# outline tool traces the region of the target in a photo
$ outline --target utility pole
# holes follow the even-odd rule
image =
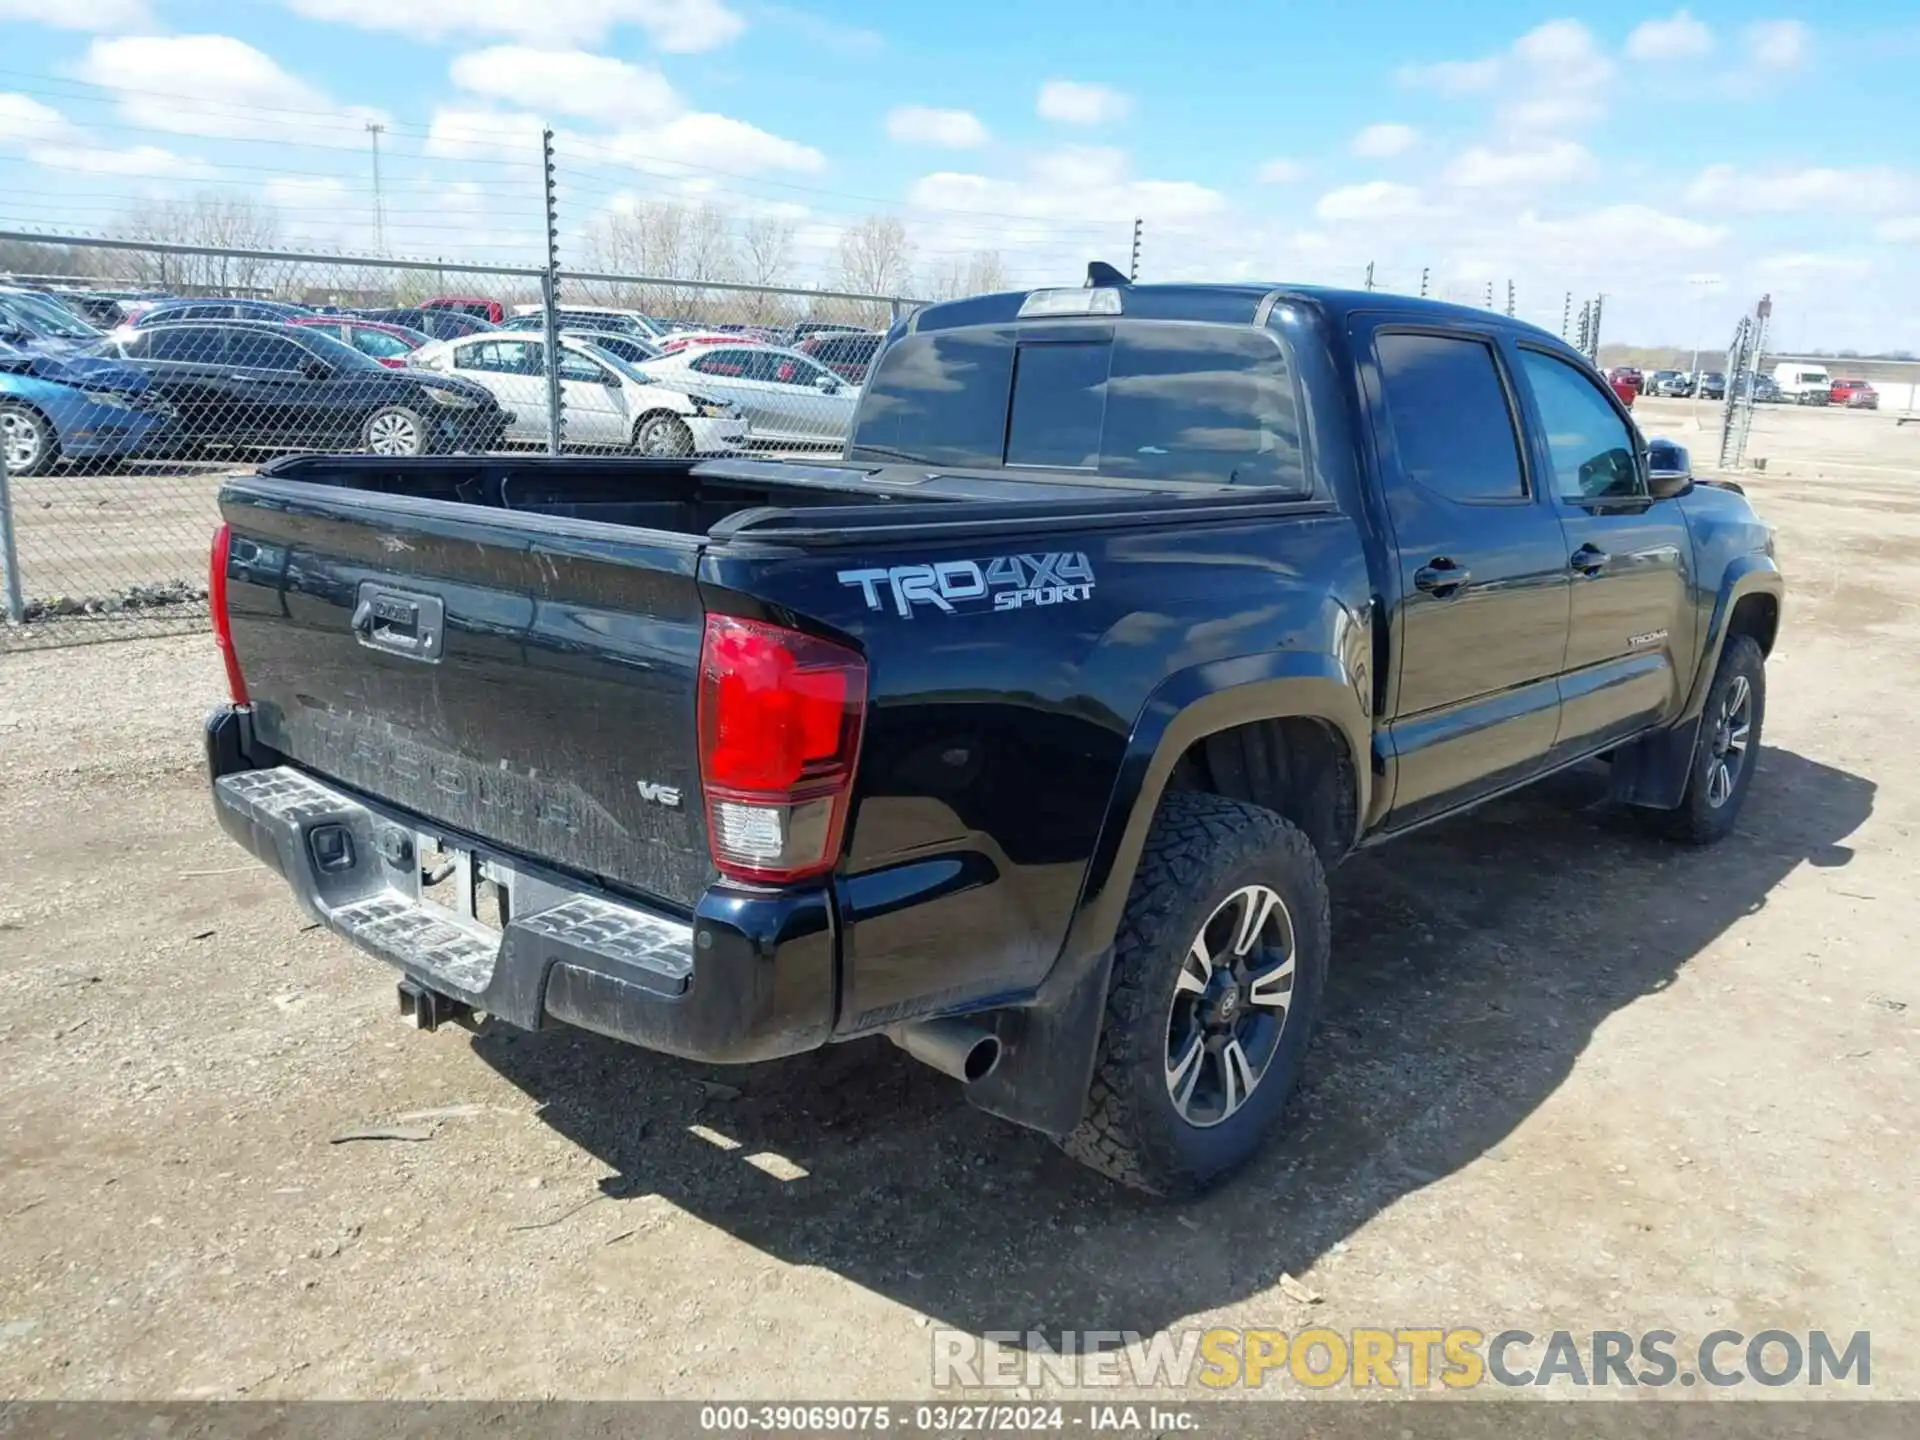
[[[380,137],[386,128],[383,123],[369,121],[364,126],[370,138],[374,208],[374,225],[375,253],[381,255],[387,254],[385,230],[384,200],[380,162]]]
[[[1129,269],[1129,282],[1138,282],[1143,230],[1143,218],[1136,217],[1133,223],[1131,257]]]
[[[554,131],[543,127],[542,142],[544,185],[544,218],[547,241],[546,268],[542,280],[548,414],[548,454],[557,457],[561,452],[564,421],[560,371],[558,306],[559,302],[559,265],[557,223],[557,182],[554,149]]]
[[[1592,304],[1592,317],[1589,337],[1589,358],[1597,366],[1600,346],[1601,320],[1604,301],[1604,293],[1596,296]]]
[[[1512,318],[1515,314],[1516,302],[1515,283],[1509,278],[1506,287],[1507,294],[1505,313],[1508,318]]]
[[[1419,295],[1423,298],[1428,296],[1429,290],[1430,268],[1422,267]]]
[[[1491,311],[1494,307],[1494,287],[1493,283],[1490,279],[1486,285],[1486,291],[1485,308]]]
[[[1572,315],[1571,308],[1571,292],[1564,292],[1563,309],[1563,316],[1560,335],[1563,340],[1568,338]]]
[[[1370,292],[1375,289],[1375,265],[1374,261],[1369,261],[1366,267],[1364,289]]]

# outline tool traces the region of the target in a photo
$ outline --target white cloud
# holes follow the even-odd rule
[[[80,79],[115,92],[121,114],[135,126],[184,134],[230,137],[269,137],[308,141],[327,130],[326,118],[348,121],[356,131],[360,120],[376,113],[359,107],[341,108],[315,87],[287,72],[267,54],[231,36],[205,35],[119,37],[94,40],[76,70]],[[336,123],[332,128],[337,133],[349,128]]]
[[[1395,76],[1403,86],[1429,89],[1448,95],[1480,94],[1503,86],[1507,97],[1498,114],[1508,132],[1533,138],[1542,130],[1556,130],[1590,122],[1604,115],[1615,66],[1585,24],[1571,19],[1550,20],[1519,36],[1504,53],[1468,60],[1453,60],[1402,66]],[[1684,10],[1669,21],[1648,24],[1673,26],[1688,18]],[[1650,28],[1644,24],[1634,35]]]
[[[1575,20],[1552,20],[1519,37],[1511,49],[1521,71],[1518,96],[1502,110],[1502,118],[1511,131],[1531,135],[1543,130],[1562,129],[1590,123],[1605,115],[1615,68],[1586,26]]]
[[[577,116],[612,123],[641,123],[665,120],[685,108],[671,84],[656,70],[576,50],[545,50],[507,44],[458,56],[450,67],[453,83],[470,93],[523,106],[544,114]]]
[[[1539,258],[1556,263],[1596,265],[1615,264],[1622,253],[1632,255],[1637,263],[1652,257],[1677,255],[1721,246],[1727,237],[1727,228],[1672,215],[1643,204],[1630,203],[1611,206],[1583,214],[1547,219],[1530,210],[1519,217],[1515,229],[1523,244],[1536,250]]]
[[[1763,278],[1784,278],[1802,275],[1861,276],[1872,272],[1873,264],[1863,257],[1829,252],[1804,251],[1772,255],[1756,260],[1754,267],[1756,275]]]
[[[1227,208],[1226,196],[1192,180],[1135,180],[1125,152],[1102,146],[1061,146],[1027,160],[1027,173],[1017,180],[945,171],[920,177],[908,190],[909,204],[941,211],[986,211],[997,221],[1018,217],[1072,224],[1076,232],[1111,224],[1118,237],[1138,214],[1152,227],[1180,227],[1218,215]],[[972,217],[955,217],[977,232],[982,222]]]
[[[589,163],[623,162],[658,173],[671,173],[685,166],[746,174],[770,169],[814,173],[825,167],[825,158],[817,149],[770,133],[745,122],[719,114],[691,112],[656,126],[632,129],[595,140],[596,149],[579,157]]]
[[[1373,181],[1328,191],[1315,205],[1315,217],[1326,222],[1387,220],[1413,217],[1424,209],[1420,192],[1412,186],[1383,181]]]
[[[1496,56],[1467,61],[1443,61],[1426,64],[1403,64],[1396,72],[1396,81],[1404,87],[1430,89],[1446,95],[1462,95],[1486,92],[1497,85],[1502,75],[1503,65],[1501,57]]]
[[[1769,70],[1784,70],[1796,68],[1805,60],[1811,48],[1812,38],[1809,28],[1799,20],[1773,20],[1754,23],[1745,30],[1744,37],[1750,57],[1756,65]]]
[[[1037,113],[1042,118],[1065,124],[1092,126],[1124,119],[1132,110],[1132,101],[1130,97],[1106,85],[1062,80],[1049,80],[1042,85],[1037,99]]]
[[[0,144],[43,143],[62,138],[70,131],[69,122],[58,111],[31,97],[16,93],[0,93]]]
[[[1265,184],[1279,184],[1296,182],[1306,177],[1307,167],[1301,162],[1287,158],[1275,158],[1262,163],[1257,172],[1258,181]]]
[[[66,174],[83,173],[158,179],[213,178],[214,172],[205,163],[150,144],[116,148],[84,144],[61,144],[38,147],[29,152],[28,158],[37,164]]]
[[[1811,210],[1874,213],[1896,209],[1920,192],[1913,177],[1883,166],[1846,168],[1814,167],[1793,171],[1743,172],[1729,164],[1717,164],[1704,169],[1689,186],[1685,195],[1690,204],[1753,213],[1788,213]]]
[[[955,149],[975,148],[988,142],[988,132],[982,122],[970,111],[957,109],[939,109],[920,106],[902,106],[891,111],[886,118],[886,132],[898,143],[926,145]]]
[[[309,18],[350,24],[369,29],[400,32],[431,40],[479,35],[502,36],[541,46],[560,47],[600,43],[617,27],[632,24],[644,29],[655,48],[671,53],[694,53],[722,47],[743,32],[746,22],[720,0],[284,0],[292,10]]]
[[[1522,188],[1564,183],[1580,177],[1590,169],[1593,157],[1585,147],[1570,140],[1549,140],[1539,145],[1500,151],[1482,145],[1465,148],[1446,169],[1445,177],[1450,184],[1473,188]]]
[[[538,118],[527,114],[444,106],[433,113],[429,123],[425,152],[436,159],[465,160],[506,156],[535,160],[540,154],[542,124]]]
[[[1667,19],[1651,19],[1643,22],[1630,33],[1626,45],[1626,54],[1634,60],[1654,62],[1696,58],[1710,53],[1715,46],[1712,30],[1683,8]]]
[[[154,24],[147,0],[0,0],[0,22],[23,21],[61,29],[104,32],[137,30]]]
[[[1419,140],[1418,132],[1408,125],[1395,123],[1378,123],[1363,128],[1352,139],[1350,147],[1355,155],[1367,158],[1386,158],[1400,155],[1411,149]]]
[[[267,200],[276,206],[299,210],[336,209],[350,202],[350,193],[343,179],[327,176],[291,176],[274,178],[268,181],[265,190]]]
[[[1875,235],[1877,239],[1892,243],[1920,242],[1920,216],[1907,216],[1882,221],[1876,226]]]

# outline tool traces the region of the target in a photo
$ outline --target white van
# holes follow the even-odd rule
[[[1783,401],[1800,404],[1825,404],[1829,401],[1832,381],[1828,370],[1821,365],[1790,361],[1777,364],[1773,372],[1773,377]]]

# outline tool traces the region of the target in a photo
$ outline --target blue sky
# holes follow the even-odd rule
[[[1722,340],[1740,310],[1770,290],[1783,344],[1920,349],[1920,17],[1910,1],[1872,0],[1816,13],[1718,4],[1574,11],[1509,4],[1276,7],[1231,0],[896,4],[819,0],[0,0],[0,222],[65,230],[104,231],[142,202],[209,191],[245,195],[275,213],[281,245],[369,251],[374,242],[367,120],[383,124],[386,242],[392,253],[531,261],[540,247],[538,128],[557,129],[565,242],[573,259],[608,218],[699,205],[729,247],[781,233],[773,268],[802,283],[839,278],[842,234],[870,214],[898,217],[914,248],[901,278],[917,293],[994,252],[1008,284],[1071,281],[1095,254],[1124,264],[1134,215],[1145,219],[1145,278],[1275,278],[1357,284],[1371,261],[1381,284],[1475,300],[1513,280],[1519,312],[1557,329],[1566,292],[1608,295],[1608,338],[1648,343]]]

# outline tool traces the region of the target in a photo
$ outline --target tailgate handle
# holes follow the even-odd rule
[[[440,597],[402,591],[365,582],[360,586],[350,624],[361,644],[404,657],[433,663],[440,659],[444,635],[444,602]]]

